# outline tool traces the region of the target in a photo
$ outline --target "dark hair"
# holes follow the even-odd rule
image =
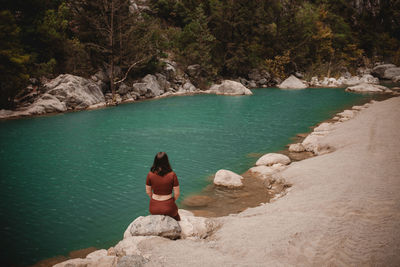
[[[158,152],[155,157],[154,160],[153,164],[150,170],[152,171],[150,172],[156,173],[161,176],[163,176],[168,173],[172,171],[172,169],[169,162],[167,154],[164,152]]]

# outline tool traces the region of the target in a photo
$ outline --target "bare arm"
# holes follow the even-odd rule
[[[180,195],[180,187],[178,186],[174,186],[176,187],[173,187],[174,197],[175,202],[179,197]]]
[[[153,195],[152,191],[152,187],[147,185],[146,186],[146,193],[151,199],[152,197],[152,193]]]

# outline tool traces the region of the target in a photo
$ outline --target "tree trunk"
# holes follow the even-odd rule
[[[110,87],[112,94],[112,98],[113,104],[115,101],[115,93],[114,74],[114,0],[111,0],[111,11],[110,35],[110,49],[111,47],[110,56],[110,72],[109,76],[110,80]]]

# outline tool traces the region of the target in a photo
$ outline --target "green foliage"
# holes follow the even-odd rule
[[[15,20],[10,11],[4,10],[6,11],[0,11],[0,87],[0,108],[9,108],[13,106],[13,100],[20,88],[23,88],[26,84],[29,77],[27,70],[27,64],[31,57],[23,50],[20,41],[20,29],[16,24]]]

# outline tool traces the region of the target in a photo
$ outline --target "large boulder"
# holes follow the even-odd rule
[[[105,101],[104,96],[100,87],[92,80],[81,77],[68,74],[62,74],[57,77],[44,85],[47,94],[55,96],[59,101],[64,103],[68,109],[84,109],[88,107]]]
[[[282,164],[275,164],[271,166],[268,166],[262,165],[250,168],[249,171],[256,174],[257,175],[261,177],[259,178],[265,179],[277,173],[286,169],[288,167]]]
[[[228,80],[224,80],[221,84],[217,85],[217,84],[212,85],[209,92],[221,95],[252,95],[252,92],[240,83],[235,81]]]
[[[243,185],[242,181],[243,177],[231,171],[222,169],[222,170],[217,171],[216,175],[215,173],[214,184],[216,185],[228,187],[232,188],[233,187],[240,187]]]
[[[201,66],[199,64],[195,64],[193,65],[189,65],[187,68],[187,73],[188,73],[190,77],[195,78],[199,77],[201,74]]]
[[[288,149],[290,153],[291,152],[295,152],[297,153],[301,152],[304,152],[305,150],[304,146],[300,143],[294,143],[296,144],[291,144]]]
[[[142,82],[146,84],[146,94],[148,94],[148,98],[149,97],[159,96],[164,92],[157,80],[157,77],[153,75],[149,74],[142,79]]]
[[[293,75],[292,75],[289,77],[280,84],[277,86],[281,89],[304,89],[308,86],[299,79]]]
[[[353,86],[346,88],[346,91],[353,92],[367,92],[378,93],[382,93],[391,92],[391,90],[384,86],[373,84],[368,84],[364,83],[354,86]]]
[[[256,161],[256,166],[264,165],[267,166],[271,166],[279,163],[285,165],[289,164],[291,161],[289,157],[285,155],[276,153],[269,153],[264,155]]]
[[[399,83],[400,81],[400,75],[398,76],[396,76],[392,78],[392,82],[397,83]]]
[[[186,239],[203,239],[207,237],[212,233],[215,228],[215,222],[211,219],[206,218],[202,217],[192,216],[194,215],[179,210],[180,215],[182,220],[178,222],[181,228],[181,238]]]
[[[397,67],[393,68],[389,68],[385,70],[383,77],[383,79],[391,80],[393,78],[397,76],[400,76],[400,67]]]
[[[392,68],[396,68],[396,65],[392,64],[381,64],[383,65],[379,65],[373,68],[372,72],[372,76],[373,75],[381,79],[383,79],[385,74],[385,71],[388,69]]]
[[[177,221],[171,217],[162,215],[150,215],[145,217],[141,216],[134,220],[132,224],[128,227],[129,231],[132,236],[158,236],[165,237],[171,239],[176,239],[180,238],[181,233],[181,229]]]
[[[37,115],[48,113],[61,112],[67,111],[67,107],[65,103],[61,102],[58,98],[53,95],[47,94],[47,93],[42,96],[26,109],[18,114],[22,116]]]

